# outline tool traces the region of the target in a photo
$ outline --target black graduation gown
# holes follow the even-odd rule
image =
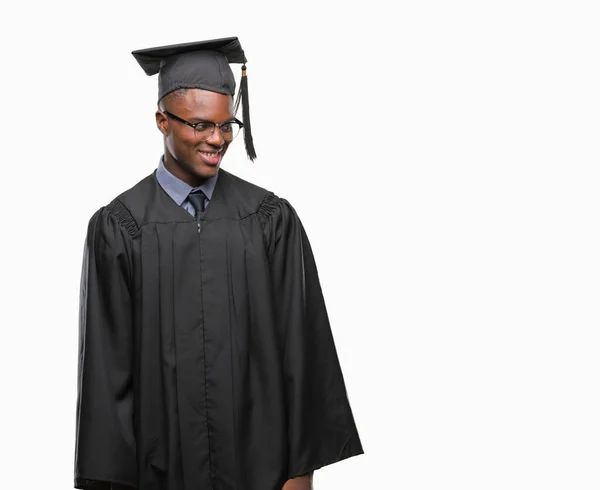
[[[168,196],[156,180],[155,171],[94,214],[88,226],[81,282],[75,488],[110,489],[108,482],[145,490],[280,490],[286,480],[363,452],[347,396],[309,241],[295,211],[287,201],[220,168],[213,196],[198,228],[196,220]]]

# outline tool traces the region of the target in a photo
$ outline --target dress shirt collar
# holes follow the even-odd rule
[[[161,156],[156,174],[156,177],[159,183],[170,197],[180,206],[187,198],[190,192],[195,191],[199,189],[202,190],[208,200],[210,201],[215,187],[218,176],[218,171],[215,176],[208,179],[202,184],[196,187],[191,186],[177,177],[167,170],[164,164],[163,156]]]

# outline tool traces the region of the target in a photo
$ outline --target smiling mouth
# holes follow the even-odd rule
[[[218,156],[221,152],[220,151],[214,152],[199,151],[201,154],[206,156],[210,158],[214,158]]]
[[[219,149],[218,151],[204,151],[198,150],[198,154],[205,165],[213,166],[217,166],[221,160],[223,151],[223,149]]]

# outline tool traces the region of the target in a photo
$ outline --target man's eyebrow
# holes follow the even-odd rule
[[[190,122],[195,122],[210,123],[214,124],[214,122],[210,120],[201,118],[199,117],[191,117],[189,118]],[[218,124],[222,124],[228,122],[234,122],[236,117],[232,116],[229,118],[224,120],[217,123]]]

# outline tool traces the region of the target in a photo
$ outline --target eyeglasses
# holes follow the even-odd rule
[[[201,121],[196,123],[192,123],[173,114],[167,111],[162,111],[170,118],[176,120],[193,128],[196,137],[201,140],[205,140],[211,137],[214,133],[216,127],[218,127],[222,136],[225,141],[231,141],[239,134],[240,130],[243,126],[242,122],[235,118],[232,120],[219,123],[215,123],[208,121]]]

